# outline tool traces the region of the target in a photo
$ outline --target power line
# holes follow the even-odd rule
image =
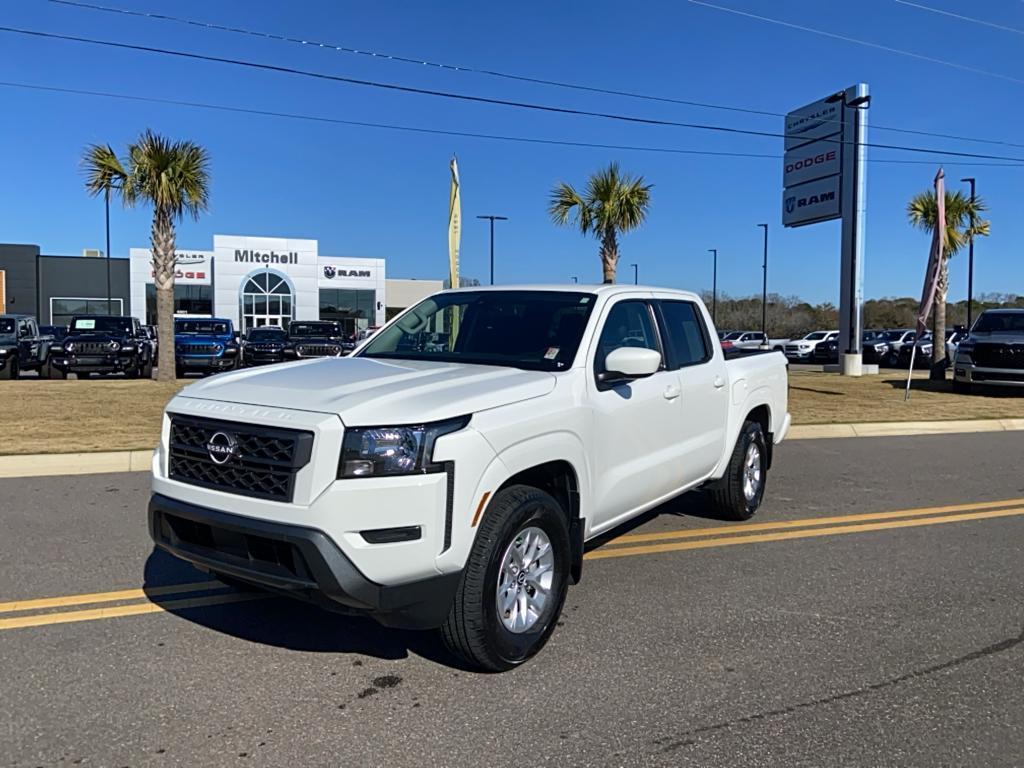
[[[306,39],[158,13],[139,11],[73,0],[48,0],[52,3],[83,9],[187,25],[207,29],[243,35],[344,53],[462,73],[470,73],[516,81],[593,93],[625,97],[649,101],[762,116],[785,118],[785,113],[751,108],[681,99],[658,95],[598,87],[480,68],[444,63],[356,48],[340,44]],[[1024,144],[1002,140],[968,137],[944,133],[873,124],[871,129],[962,141],[1022,148]]]
[[[907,0],[893,0],[900,4],[936,14],[954,18],[975,24],[1013,33],[1020,35],[1024,35],[1024,29],[1004,25],[936,8]]]
[[[688,0],[690,3],[752,19],[801,31],[808,32],[851,43],[965,71],[1019,84],[1024,84],[1024,79],[1017,78],[983,69],[908,51],[818,29],[744,11],[714,4],[703,0]]]
[[[232,106],[219,104],[134,95],[5,81],[0,81],[0,86],[20,89],[107,98],[172,106],[185,107],[278,118],[416,133],[522,143],[656,153],[699,156],[782,160],[782,155],[776,154],[685,149],[677,148],[614,144],[491,134],[362,121],[356,121],[330,117]],[[911,160],[880,158],[867,158],[871,163],[933,165],[933,160]],[[959,163],[954,162],[947,165],[1010,167],[1024,167],[1024,163],[982,162]]]
[[[681,122],[613,113],[599,112],[451,92],[348,77],[275,65],[181,51],[47,32],[0,26],[0,31],[47,39],[55,39],[127,50],[139,51],[186,59],[228,64],[253,69],[306,77],[405,93],[411,93],[467,102],[504,106],[548,113],[593,117],[629,123],[710,131],[727,134],[746,135],[773,138],[784,138],[784,134],[766,131],[760,131],[710,124]],[[1014,163],[1024,162],[1024,158],[917,147],[864,142],[861,146],[873,148],[949,157],[1008,161]],[[823,141],[839,144],[851,144],[854,142],[824,137]]]

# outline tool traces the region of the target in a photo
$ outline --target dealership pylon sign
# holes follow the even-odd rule
[[[797,227],[842,218],[839,350],[842,372],[857,375],[861,373],[861,337],[863,294],[862,288],[864,233],[867,109],[870,99],[867,84],[858,84],[790,112],[785,119],[785,149],[783,175],[782,222],[785,227]]]

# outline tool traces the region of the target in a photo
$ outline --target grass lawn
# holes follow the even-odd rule
[[[163,406],[187,381],[163,383],[117,379],[84,381],[26,380],[0,383],[0,454],[20,454],[82,452],[152,448],[158,441]],[[950,382],[929,382],[924,371],[915,375],[910,402],[902,401],[906,374],[897,370],[857,379],[819,372],[792,371],[790,377],[790,408],[795,424],[1012,418],[1024,418],[1024,396],[1018,391],[996,389],[967,396],[953,395]]]

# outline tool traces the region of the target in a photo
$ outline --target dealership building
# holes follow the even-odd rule
[[[321,255],[317,240],[250,236],[214,235],[212,250],[177,249],[174,300],[176,315],[229,317],[242,332],[264,325],[286,326],[290,320],[340,320],[347,333],[382,324],[398,311],[443,287],[440,280],[387,280],[385,259]],[[129,259],[111,259],[80,257],[42,255],[36,245],[0,245],[0,311],[35,314],[42,324],[66,325],[74,314],[129,314],[148,324],[155,324],[156,300],[150,249],[131,247]],[[107,268],[110,272],[110,306],[107,305]]]

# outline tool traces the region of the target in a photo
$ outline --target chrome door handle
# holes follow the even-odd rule
[[[725,380],[720,376],[716,376],[713,382],[713,384],[716,389],[720,389],[725,386]]]
[[[681,393],[679,387],[675,385],[670,385],[665,388],[663,393],[663,397],[667,400],[673,400],[679,397]]]

